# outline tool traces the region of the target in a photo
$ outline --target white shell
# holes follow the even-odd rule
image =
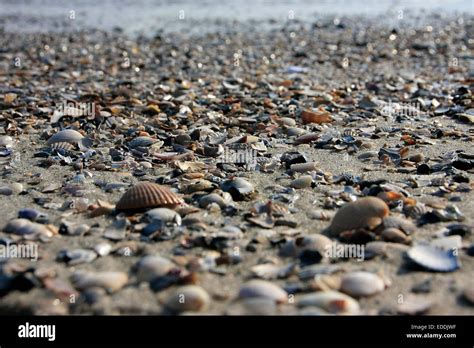
[[[239,291],[238,297],[241,299],[246,298],[266,298],[271,299],[279,303],[286,302],[288,298],[286,291],[277,285],[267,281],[255,279],[248,282],[242,285]]]
[[[356,297],[370,296],[382,291],[385,289],[385,284],[382,278],[376,274],[368,272],[364,272],[355,272],[346,274],[342,277],[341,282],[341,286],[340,290],[345,293],[351,296]]]
[[[158,256],[152,255],[148,255],[139,260],[136,265],[137,279],[140,281],[150,281],[157,278],[165,275],[176,266],[169,260],[165,258]]]
[[[188,285],[177,288],[170,296],[167,300],[165,304],[166,307],[171,310],[177,312],[193,311],[194,312],[199,311],[203,311],[207,309],[209,305],[211,300],[209,295],[202,287],[195,285]]]
[[[96,272],[78,271],[73,274],[71,278],[76,288],[80,290],[84,290],[90,288],[97,287],[102,288],[108,291],[113,292],[118,290],[122,288],[128,281],[128,277],[126,273],[122,272],[113,272],[109,271],[103,272]]]
[[[297,300],[297,305],[300,307],[314,306],[319,307],[330,313],[345,314],[358,314],[360,310],[359,304],[356,300],[349,296],[345,294],[335,291],[329,290],[331,291],[323,291],[307,294],[300,296]]]
[[[429,270],[443,272],[448,272],[456,270],[460,267],[460,263],[457,257],[454,255],[452,250],[447,251],[428,245],[417,245],[408,250],[407,254],[410,259],[419,265]]]
[[[78,144],[84,137],[82,134],[74,130],[70,129],[65,129],[50,137],[50,138],[47,142],[48,145],[52,145],[54,143],[63,142],[75,144]]]

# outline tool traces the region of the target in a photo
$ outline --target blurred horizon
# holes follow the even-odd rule
[[[220,21],[256,22],[271,21],[283,22],[292,19],[303,22],[307,22],[330,16],[365,16],[372,18],[383,15],[385,20],[396,20],[401,10],[407,18],[420,17],[427,15],[441,15],[463,13],[473,14],[473,0],[348,0],[224,0],[220,1],[204,0],[141,0],[137,1],[129,0],[79,0],[72,2],[60,0],[0,0],[0,24],[6,31],[29,32],[59,31],[63,29],[71,30],[89,28],[109,31],[118,28],[128,33],[148,33],[160,31],[189,31],[196,30],[196,25],[205,30],[207,26],[211,27]]]

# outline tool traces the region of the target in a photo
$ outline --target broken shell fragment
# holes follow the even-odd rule
[[[361,198],[354,202],[346,204],[339,209],[335,215],[328,230],[331,235],[338,235],[342,232],[355,229],[367,227],[375,227],[381,223],[383,218],[389,214],[389,209],[386,203],[381,199],[374,197],[364,197],[366,198]]]
[[[252,298],[267,298],[272,300],[278,303],[282,303],[287,301],[288,297],[286,291],[277,285],[267,281],[255,279],[248,282],[242,285],[239,291],[238,297],[239,299]]]
[[[346,274],[342,276],[341,282],[341,286],[340,290],[345,293],[353,297],[361,297],[370,296],[380,292],[385,289],[385,284],[382,278],[376,274],[368,272],[364,272],[355,272]]]
[[[237,177],[230,180],[225,181],[221,186],[222,190],[231,194],[232,198],[236,201],[240,201],[245,200],[251,197],[254,193],[254,189],[253,185],[244,178]]]
[[[137,210],[146,208],[161,207],[166,207],[173,208],[183,203],[183,199],[166,187],[164,186],[149,182],[140,182],[131,188],[121,197],[116,206],[116,210]]]
[[[207,309],[209,305],[211,300],[209,295],[202,287],[195,285],[188,285],[177,288],[165,302],[165,306],[169,309],[175,312],[181,312],[190,311],[194,312],[203,311]]]

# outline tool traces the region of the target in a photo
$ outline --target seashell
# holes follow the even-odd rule
[[[171,261],[165,258],[158,256],[153,255],[149,255],[144,257],[138,261],[134,268],[135,268],[138,281],[143,281],[148,282],[153,280],[157,278],[165,276],[169,272],[176,267]]]
[[[359,314],[360,310],[359,304],[356,300],[349,296],[343,293],[332,290],[327,291],[322,291],[306,294],[301,296],[297,299],[297,303],[298,307],[302,307],[315,306],[323,309],[328,312],[336,314],[347,314],[354,315]]]
[[[131,148],[142,147],[147,147],[152,145],[158,140],[145,136],[140,136],[136,138],[135,138],[128,143],[128,146]]]
[[[178,225],[178,226],[181,225],[182,220],[180,215],[175,211],[167,208],[155,208],[150,210],[145,213],[145,216],[150,220],[160,221],[166,224],[171,223]]]
[[[320,135],[320,133],[307,133],[309,134],[304,134],[295,139],[294,142],[295,145],[304,144],[308,144],[319,139]]]
[[[82,141],[84,137],[82,134],[74,130],[70,129],[65,129],[50,137],[47,143],[50,146],[55,143],[59,143],[64,142],[66,143],[77,144]]]
[[[95,251],[86,249],[76,249],[72,250],[66,250],[59,252],[58,259],[65,262],[70,266],[77,265],[83,263],[89,263],[96,259],[97,255]]]
[[[331,116],[329,112],[323,109],[319,109],[316,111],[303,110],[301,113],[301,118],[303,122],[303,124],[314,123],[319,124],[332,122],[332,120]]]
[[[431,208],[426,205],[422,203],[417,203],[416,205],[412,206],[406,206],[404,207],[405,213],[407,216],[412,218],[417,219],[428,213],[432,211],[432,208]]]
[[[254,193],[254,189],[253,185],[244,178],[237,177],[230,180],[225,181],[221,186],[222,190],[231,194],[233,200],[237,201],[241,201],[250,198]]]
[[[14,193],[18,194],[22,192],[23,192],[24,189],[23,184],[19,183],[12,183],[11,185],[10,183],[10,188],[12,189]]]
[[[268,263],[264,264],[257,265],[252,267],[251,270],[253,274],[260,278],[268,280],[273,279],[281,278],[285,278],[289,276],[294,270],[296,265],[294,264],[290,264],[283,266]]]
[[[195,285],[187,285],[178,288],[173,292],[165,302],[165,306],[169,309],[175,312],[180,312],[191,311],[195,312],[200,311],[205,311],[208,307],[211,300],[209,295],[202,287]]]
[[[381,199],[374,197],[363,197],[354,202],[350,203],[343,206],[338,210],[333,219],[330,226],[328,228],[328,232],[332,235],[337,235],[345,231],[367,227],[374,227],[380,224],[383,218],[389,214],[389,209],[386,203]]]
[[[217,186],[213,183],[207,180],[196,180],[186,185],[185,192],[186,194],[190,194],[201,191],[210,191],[214,190]]]
[[[18,214],[18,218],[23,218],[27,219],[31,221],[40,222],[44,223],[48,221],[48,214],[44,213],[32,208],[24,208],[19,210]]]
[[[94,246],[94,251],[101,257],[106,256],[111,253],[112,247],[109,243],[104,242],[100,242]]]
[[[304,175],[290,182],[290,187],[296,188],[297,189],[301,189],[311,187],[312,183],[313,185],[313,180],[312,176],[308,175]]]
[[[105,229],[104,234],[104,238],[106,238],[115,241],[121,240],[125,238],[126,234],[127,227],[131,224],[130,223],[127,219],[123,218],[119,218],[116,220]]]
[[[386,229],[389,228],[394,228],[402,231],[406,234],[408,235],[413,234],[416,230],[416,226],[409,220],[400,217],[392,216],[388,216],[383,219],[383,225]]]
[[[26,236],[27,235],[38,236],[42,236],[51,237],[58,232],[52,227],[53,226],[40,224],[23,218],[14,219],[9,222],[4,228],[4,232],[9,233]]]
[[[51,150],[52,149],[62,153],[70,151],[72,151],[76,148],[75,147],[72,143],[66,142],[55,142],[50,145]]]
[[[273,315],[277,314],[277,307],[276,303],[272,299],[264,298],[260,298],[251,298],[240,300],[230,305],[226,310],[226,315]]]
[[[86,234],[90,229],[90,226],[86,224],[76,223],[72,223],[65,221],[63,221],[60,227],[60,233],[63,234],[72,235],[77,236]]]
[[[289,127],[286,129],[286,133],[289,137],[298,136],[304,136],[307,132],[306,130],[298,127],[295,127],[291,126],[293,127]],[[313,134],[315,134],[314,132]],[[301,140],[303,140],[302,138]]]
[[[397,228],[390,227],[383,230],[381,234],[381,238],[383,241],[397,243],[405,244],[409,244],[411,242],[411,238]]]
[[[317,162],[309,162],[305,163],[297,163],[290,165],[290,170],[293,172],[299,172],[299,173],[315,171],[317,170]]]
[[[397,311],[399,314],[412,315],[420,315],[425,313],[432,307],[433,303],[431,300],[427,299],[423,296],[418,296],[410,294],[405,297],[403,301],[397,305]]]
[[[116,206],[116,210],[134,210],[157,207],[166,207],[173,208],[184,202],[179,196],[164,186],[163,186],[149,182],[140,182],[128,190],[120,199]]]
[[[128,281],[128,277],[126,273],[122,272],[116,272],[110,271],[100,272],[78,271],[72,274],[71,279],[75,287],[79,290],[85,290],[89,288],[102,288],[110,292],[114,292],[122,288]]]
[[[423,267],[427,269],[432,271],[445,272],[450,272],[460,268],[460,263],[457,257],[452,250],[445,251],[434,247],[429,245],[416,245],[406,252],[410,260]]]
[[[254,298],[265,298],[270,299],[278,303],[282,303],[288,301],[287,292],[277,285],[267,281],[255,279],[249,281],[241,286],[238,296],[239,299]]]
[[[0,136],[0,147],[11,147],[13,144],[13,138],[10,136],[6,135],[4,136]]]
[[[363,272],[362,271],[358,272],[348,273],[342,276],[341,283],[340,291],[341,291],[353,297],[360,297],[371,296],[384,290],[385,288],[385,284],[382,278],[376,274],[368,272]]]
[[[222,209],[226,208],[232,200],[232,198],[230,194],[226,192],[225,192],[221,195],[220,195],[216,193],[211,193],[207,195],[201,197],[199,201],[199,206],[202,208],[206,208],[211,204],[216,204]]]
[[[9,196],[13,194],[13,190],[8,186],[4,186],[0,187],[0,195],[2,195]]]
[[[308,235],[310,236],[299,237],[284,244],[280,250],[279,255],[285,257],[301,257],[302,252],[310,250],[311,251],[317,251],[321,256],[325,255],[327,249],[331,247],[333,243],[331,239],[321,234]]]

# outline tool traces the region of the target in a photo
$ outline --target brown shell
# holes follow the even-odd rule
[[[184,201],[176,194],[164,186],[149,182],[141,182],[128,190],[120,199],[116,206],[116,210],[134,210],[157,207],[163,207],[174,208]]]
[[[342,206],[336,213],[329,227],[329,231],[331,235],[338,235],[345,231],[367,227],[375,227],[382,223],[382,219],[389,214],[389,208],[383,200],[375,197],[363,197],[354,202]]]

